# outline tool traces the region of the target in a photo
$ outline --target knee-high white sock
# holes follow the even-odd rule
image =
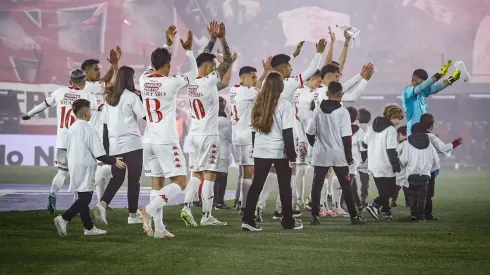
[[[184,200],[185,208],[190,209],[192,205],[194,199],[197,194],[200,182],[201,181],[197,178],[196,177],[192,177],[189,181],[185,190],[185,196]]]
[[[248,194],[250,187],[252,184],[252,179],[242,179],[241,188],[241,207],[244,208],[246,207],[246,203]]]
[[[296,178],[295,186],[295,190],[297,202],[297,204],[302,205],[304,204],[304,197],[303,199],[304,193],[304,179],[306,170],[306,166],[304,165],[298,165],[296,168],[296,174],[295,178]]]
[[[155,227],[155,232],[163,233],[165,230],[166,229],[164,224],[163,221],[163,208],[160,208],[156,210],[155,216],[153,220]]]
[[[294,210],[294,200],[295,194],[294,190],[296,189],[296,175],[292,175],[291,178],[291,184],[290,182],[291,186],[292,194],[292,199],[291,197],[292,201],[293,208]]]
[[[99,203],[101,200],[105,190],[107,184],[112,177],[111,166],[107,165],[102,165],[104,166],[98,166],[96,171],[95,178],[96,192],[98,200]]]
[[[153,188],[150,192],[150,198],[149,202],[151,202],[157,195],[158,197],[159,190],[155,190]]]
[[[278,213],[282,213],[282,204],[280,198],[280,194],[278,193],[276,200],[276,210]]]
[[[340,208],[341,197],[342,195],[342,190],[338,180],[337,177],[333,177],[331,182],[332,188],[332,196],[333,208]]]
[[[59,190],[63,185],[66,179],[69,179],[69,173],[68,171],[58,170],[58,171],[54,178],[53,179],[51,189],[51,193],[57,193]]]
[[[328,190],[327,185],[327,180],[324,180],[324,184],[322,189],[321,194],[320,202],[321,206],[325,206],[328,205],[327,200],[327,194],[328,196],[327,188]]]
[[[158,191],[157,196],[156,195],[145,208],[147,213],[153,217],[157,217],[157,211],[167,204],[167,203],[175,198],[182,190],[180,186],[178,184],[174,183],[170,183]]]
[[[214,197],[214,182],[212,181],[204,180],[202,188],[202,192],[201,196],[202,200],[202,205],[203,217],[207,217],[211,216],[213,199]]]
[[[270,194],[274,188],[274,186],[277,186],[277,174],[273,173],[269,173],[266,179],[266,181],[264,185],[264,187],[259,198],[258,205],[265,208],[265,203],[267,200]]]

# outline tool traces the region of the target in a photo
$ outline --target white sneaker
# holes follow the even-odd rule
[[[93,213],[97,224],[101,224],[108,225],[106,218],[106,210],[99,202],[93,209]]]
[[[84,229],[84,235],[87,236],[106,235],[104,234],[108,233],[104,230],[99,229],[94,225],[92,229],[90,230]]]
[[[457,61],[454,63],[454,67],[461,72],[461,74],[460,79],[464,81],[465,82],[467,82],[471,80],[471,77],[463,61]]]
[[[154,237],[154,238],[159,239],[163,239],[161,238],[168,239],[173,239],[175,237],[174,234],[171,233],[167,230],[162,231],[164,232],[156,232],[155,230]]]
[[[128,220],[128,224],[142,224],[143,222],[142,218],[138,216],[134,217],[130,217],[129,215]]]
[[[200,220],[200,225],[203,226],[226,226],[227,224],[226,222],[222,222],[218,220],[214,217],[212,216],[208,216],[210,217],[202,217],[201,222]]]
[[[332,213],[332,215],[343,217],[350,217],[350,214],[347,212],[342,208],[333,208]]]
[[[54,223],[57,229],[58,234],[62,237],[68,236],[67,235],[67,231],[66,233],[68,222],[69,221],[64,220],[61,215],[59,215],[54,219]]]

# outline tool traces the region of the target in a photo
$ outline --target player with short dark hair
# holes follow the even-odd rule
[[[33,116],[43,111],[47,108],[56,106],[57,114],[57,130],[56,151],[54,163],[58,171],[52,182],[51,189],[48,200],[48,210],[50,214],[54,214],[56,207],[56,194],[69,177],[67,151],[67,140],[68,130],[75,121],[75,118],[72,113],[72,103],[77,99],[86,99],[91,103],[91,107],[94,111],[98,110],[97,101],[93,94],[84,91],[86,83],[84,70],[78,69],[73,69],[70,74],[70,86],[59,88],[53,92],[40,104],[36,106],[26,114],[22,116],[22,120],[28,120]]]
[[[441,91],[451,85],[462,77],[465,82],[469,80],[470,76],[463,62],[459,61],[455,63],[456,71],[448,78],[442,82],[437,82],[445,75],[446,75],[453,61],[448,60],[439,71],[429,78],[427,72],[422,69],[415,70],[412,74],[410,86],[409,84],[403,89],[402,96],[403,107],[406,114],[407,122],[407,132],[409,136],[411,133],[411,127],[414,123],[419,122],[422,115],[428,112],[426,98]]]

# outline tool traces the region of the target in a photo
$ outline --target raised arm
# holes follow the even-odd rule
[[[49,107],[57,106],[56,105],[56,95],[58,90],[56,90],[47,97],[46,98],[43,102],[39,104],[25,114],[21,116],[22,121],[23,120],[28,120],[33,116],[43,111]]]
[[[344,87],[343,88],[344,93],[342,99],[343,102],[353,102],[358,100],[364,91],[367,84],[371,77],[374,73],[374,67],[372,64],[368,64],[364,66],[359,76],[361,79],[357,85],[350,89],[348,89]]]
[[[231,77],[232,70],[233,68],[233,64],[236,60],[238,56],[236,52],[232,54],[232,64],[228,70],[225,74],[221,79],[221,80],[217,85],[218,91],[219,91],[225,88],[229,85]]]
[[[342,72],[346,61],[349,45],[351,38],[351,37],[345,30],[344,32],[345,42],[341,53],[339,57],[339,67],[341,74]]]
[[[412,89],[407,90],[408,92],[406,96],[410,98],[416,97],[417,96],[423,92],[427,90],[426,94],[430,94],[430,87],[446,74],[447,74],[449,68],[453,61],[449,60],[448,60],[436,74],[424,81],[420,84],[416,86]],[[441,86],[434,88],[437,89],[441,87]]]
[[[220,64],[216,70],[218,73],[220,77],[224,76],[226,73],[230,68],[233,62],[231,54],[231,51],[226,40],[225,36],[226,32],[224,23],[220,23],[219,31],[218,36],[222,45],[223,53],[223,62]]]
[[[219,26],[219,24],[215,21],[211,21],[209,26],[207,28],[208,32],[210,36],[210,40],[206,46],[203,52],[206,53],[211,53],[213,49],[218,36]]]
[[[266,61],[262,60],[263,66],[263,72],[259,79],[258,80],[255,87],[258,89],[260,89],[262,85],[263,82],[270,71],[272,71],[272,68],[271,63],[272,57],[268,57]]]
[[[183,74],[188,78],[189,82],[190,82],[196,79],[198,75],[198,69],[197,65],[192,49],[193,35],[191,31],[189,30],[187,34],[187,38],[186,41],[180,40],[182,46],[186,52],[187,57],[188,57],[189,66],[189,70],[187,73]]]
[[[110,83],[112,79],[115,74],[117,74],[118,68],[118,63],[122,53],[121,49],[118,45],[115,49],[111,49],[109,58],[106,60],[112,65],[101,80],[102,81],[106,83]]]
[[[335,40],[335,32],[334,34],[331,30],[331,28],[329,25],[328,30],[330,37],[331,41],[330,42],[325,61],[325,65],[331,64],[333,60],[333,48]]]
[[[321,39],[316,45],[317,52],[315,55],[308,68],[300,74],[301,79],[307,80],[308,79],[312,76],[313,76],[317,69],[321,61],[321,57],[325,49],[326,45],[326,41],[325,39]]]
[[[452,76],[451,76],[442,82],[435,83],[435,84],[430,87],[430,89],[427,89],[423,91],[424,96],[428,97],[429,95],[436,94],[444,89],[449,86],[460,78],[460,71],[455,71]]]

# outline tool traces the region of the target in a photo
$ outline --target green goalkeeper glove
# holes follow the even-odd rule
[[[452,62],[452,60],[448,60],[437,73],[432,76],[434,79],[435,77],[435,81],[437,81],[445,75],[448,71],[450,66],[451,66]]]
[[[448,81],[449,85],[451,85],[456,81],[459,79],[460,79],[461,73],[459,70],[455,71],[447,80],[447,83]]]

